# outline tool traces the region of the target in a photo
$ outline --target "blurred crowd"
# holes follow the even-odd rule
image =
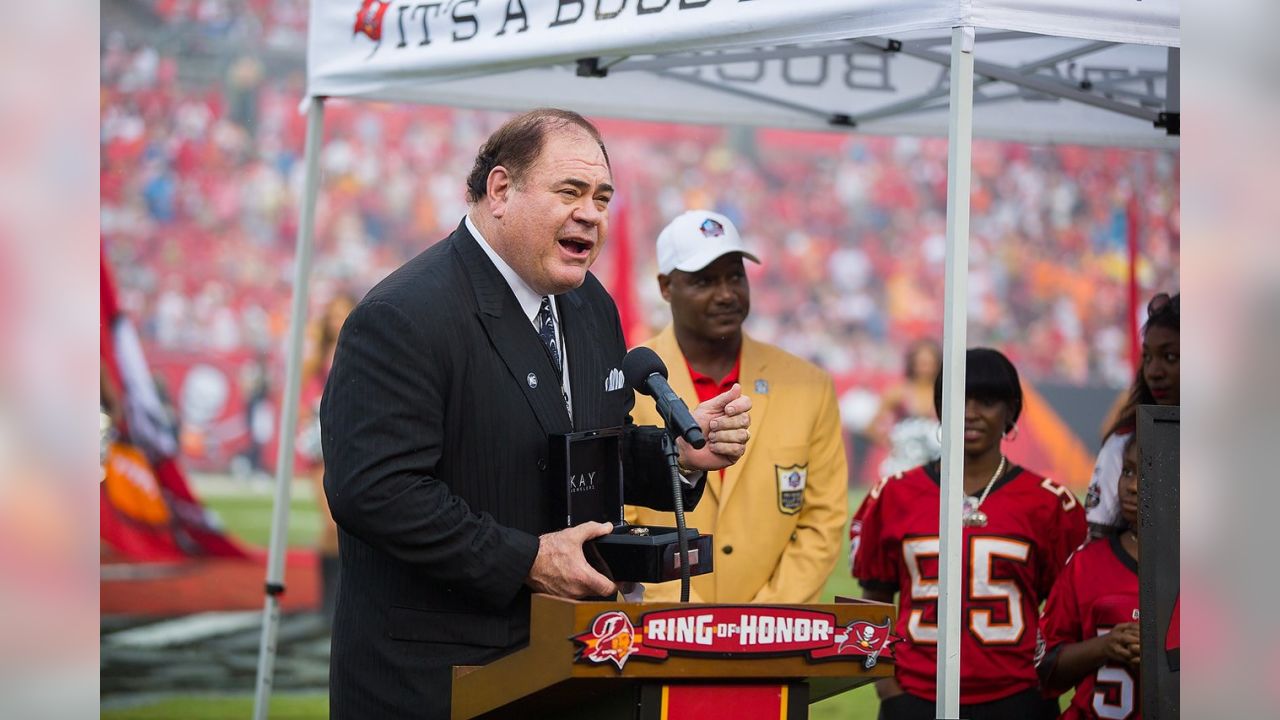
[[[656,289],[653,238],[669,219],[688,207],[711,207],[731,217],[766,262],[752,271],[751,333],[819,363],[836,377],[838,389],[881,388],[902,374],[904,349],[916,338],[941,338],[945,239],[946,140],[602,121],[624,212],[614,215],[613,243],[629,238],[631,272],[640,314],[653,330],[667,315]],[[101,71],[101,226],[106,256],[117,274],[122,304],[135,320],[147,348],[208,354],[248,353],[265,358],[272,377],[282,377],[305,131],[301,56],[283,64],[260,47],[214,61],[170,54],[118,32],[103,37]],[[973,154],[970,344],[1001,346],[1029,380],[1121,388],[1130,382],[1127,238],[1135,222],[1140,296],[1179,285],[1178,156],[1167,152],[1025,145],[978,141]],[[470,110],[332,101],[326,107],[321,191],[317,208],[312,313],[339,294],[360,295],[393,268],[450,232],[464,213],[463,182],[478,146],[504,115]],[[258,44],[305,30],[305,2],[248,2],[249,12],[233,13],[223,0],[157,0],[150,6],[162,22],[202,37],[237,33],[244,22],[270,29]],[[609,285],[618,249],[606,247],[596,272]],[[853,429],[871,419],[874,403],[853,404]]]
[[[143,4],[148,7],[163,26],[182,32],[186,35],[214,42],[234,40],[272,48],[297,50],[304,46],[309,3],[305,0],[146,0]]]

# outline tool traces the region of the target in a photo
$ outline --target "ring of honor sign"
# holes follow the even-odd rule
[[[673,653],[685,656],[732,657],[755,656],[802,656],[811,662],[838,660],[860,660],[866,669],[874,667],[879,659],[896,641],[891,632],[891,619],[887,617],[879,624],[858,619],[842,625],[832,613],[795,607],[699,605],[653,611],[642,614],[635,624],[625,612],[612,610],[598,614],[587,630],[570,638],[578,645],[575,661],[583,663],[611,663],[621,672],[631,657],[662,663]]]

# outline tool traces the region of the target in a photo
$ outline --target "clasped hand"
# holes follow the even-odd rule
[[[1110,660],[1136,668],[1140,663],[1141,656],[1139,624],[1132,622],[1117,624],[1105,637],[1104,654]]]
[[[741,386],[735,383],[729,390],[699,405],[690,412],[702,429],[707,439],[706,445],[701,449],[695,449],[681,438],[677,440],[681,466],[706,471],[720,470],[731,465],[744,455],[749,437],[751,398],[742,394]]]

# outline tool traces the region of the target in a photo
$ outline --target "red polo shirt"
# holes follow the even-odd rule
[[[714,378],[700,373],[693,368],[685,358],[685,363],[691,377],[699,402],[705,402],[730,389],[734,384],[739,382],[740,366],[741,359],[740,355],[729,374],[718,382]]]
[[[739,382],[741,356],[739,355],[730,373],[718,382],[714,378],[700,373],[693,368],[685,357],[685,363],[692,380],[699,403],[705,402],[732,388],[734,384]],[[725,470],[721,469],[718,473],[723,481]]]

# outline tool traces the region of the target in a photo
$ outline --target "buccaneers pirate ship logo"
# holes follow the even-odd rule
[[[836,635],[837,654],[848,652],[865,656],[864,667],[870,669],[877,664],[879,656],[891,642],[891,634],[888,620],[883,624],[877,625],[864,621],[856,621],[852,622]]]
[[[865,669],[871,669],[894,642],[888,617],[880,625],[859,619],[840,626],[832,613],[793,607],[701,605],[645,612],[635,624],[626,613],[615,610],[596,615],[589,630],[570,637],[578,646],[576,662],[599,664],[612,662],[620,673],[632,657],[663,663],[672,653],[687,656],[733,657],[752,656],[803,656],[811,662],[831,660],[861,660]]]

